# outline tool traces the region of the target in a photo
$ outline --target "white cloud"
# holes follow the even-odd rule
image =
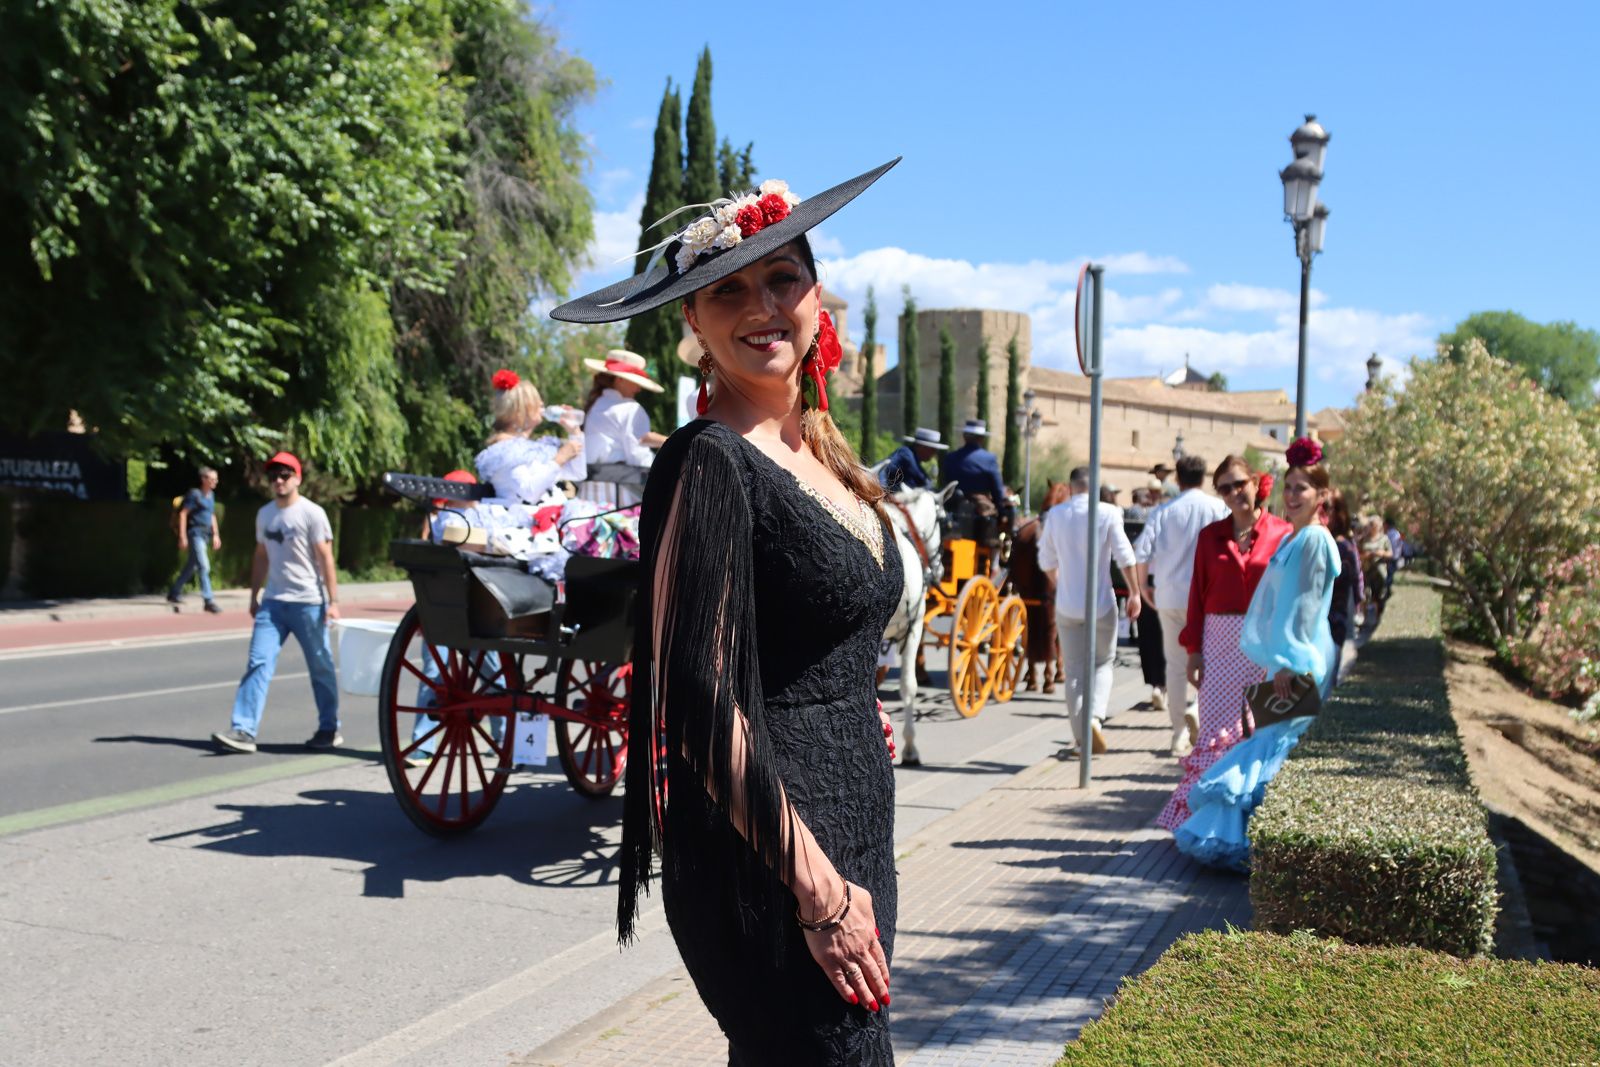
[[[810,231],[807,235],[814,255],[819,258],[840,257],[844,256],[844,246],[841,240],[819,228]]]
[[[644,196],[640,191],[619,211],[598,211],[594,213],[595,238],[587,254],[587,261],[591,271],[602,276],[606,281],[615,280],[629,272],[631,268],[620,261],[627,261],[636,248],[639,237],[639,217],[643,208]]]
[[[613,206],[623,197],[638,195],[642,205],[642,195],[635,191],[645,183],[629,168],[612,168],[600,172],[596,175],[593,184],[597,203],[602,206]]]
[[[1114,274],[1147,275],[1168,274],[1188,274],[1190,267],[1175,256],[1156,256],[1143,252],[1116,253],[1101,257],[1097,257],[1094,261],[1104,266],[1110,272]]]
[[[638,116],[628,121],[627,127],[632,130],[641,130],[653,129],[655,120],[647,116]]]

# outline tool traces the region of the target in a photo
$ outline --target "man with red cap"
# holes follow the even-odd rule
[[[280,650],[290,634],[299,642],[308,667],[319,720],[317,730],[307,742],[309,748],[331,748],[342,744],[338,714],[338,690],[328,628],[339,616],[331,524],[323,508],[299,495],[303,471],[297,456],[280,451],[267,461],[265,472],[274,499],[259,510],[256,519],[257,549],[252,563],[250,609],[254,622],[246,670],[237,691],[229,731],[211,736],[223,752],[255,752],[257,731]]]

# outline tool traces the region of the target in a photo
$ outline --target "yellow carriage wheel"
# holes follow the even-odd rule
[[[993,691],[995,681],[990,672],[989,649],[997,624],[998,591],[986,577],[970,578],[964,585],[956,603],[950,637],[949,689],[955,707],[962,716],[970,718],[979,713]]]
[[[989,653],[989,673],[994,682],[993,697],[1000,702],[1007,702],[1012,699],[1026,659],[1027,624],[1026,607],[1021,597],[1013,595],[1001,602],[998,611],[998,619]]]

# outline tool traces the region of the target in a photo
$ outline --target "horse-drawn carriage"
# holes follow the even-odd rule
[[[568,560],[562,589],[528,574],[522,562],[420,539],[393,541],[390,558],[409,573],[416,599],[392,638],[381,677],[378,701],[382,757],[397,799],[408,817],[424,831],[443,836],[471,831],[497,804],[515,764],[518,727],[535,739],[535,758],[542,762],[544,722],[554,730],[559,763],[571,785],[585,797],[607,797],[619,782],[626,766],[634,603],[639,565],[636,561],[574,555]],[[431,500],[476,501],[487,495],[487,487],[390,472],[384,476],[385,488],[425,506]],[[536,691],[548,683],[551,696]]]

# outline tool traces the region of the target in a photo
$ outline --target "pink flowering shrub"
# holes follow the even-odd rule
[[[1512,646],[1512,662],[1540,690],[1551,697],[1587,699],[1600,692],[1600,546],[1592,545],[1551,569],[1545,593],[1537,604],[1537,620],[1530,638]]]

